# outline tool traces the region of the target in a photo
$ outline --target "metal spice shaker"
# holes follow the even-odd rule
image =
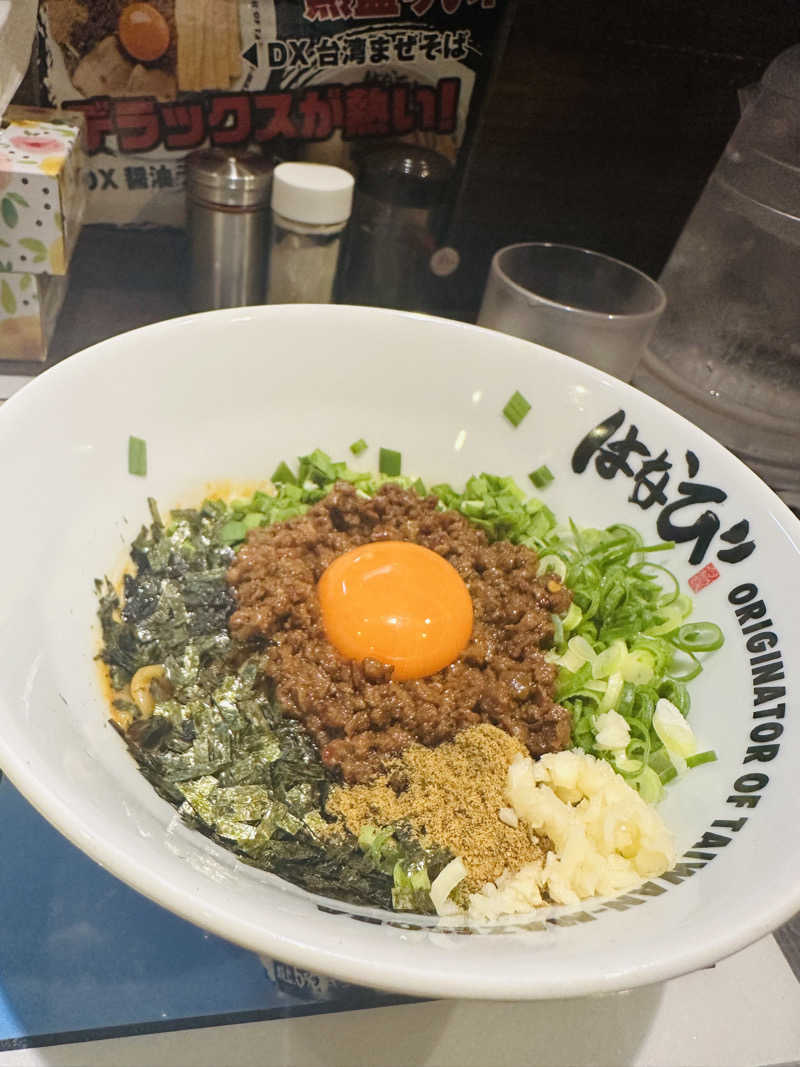
[[[427,310],[432,301],[431,257],[437,249],[441,219],[440,210],[452,173],[451,163],[438,152],[413,145],[398,144],[370,151],[362,160],[357,182],[354,212],[344,274],[343,298],[347,303],[398,308],[406,310]]]
[[[193,151],[187,158],[187,225],[190,247],[189,306],[195,311],[263,303],[266,259],[267,212],[272,171],[272,164],[260,155],[252,153],[236,153],[222,149]]]

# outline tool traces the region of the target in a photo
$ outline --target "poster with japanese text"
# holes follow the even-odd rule
[[[356,170],[359,152],[374,144],[403,140],[438,150],[459,169],[492,64],[496,60],[509,0],[154,0],[130,3],[125,0],[42,0],[39,19],[40,61],[46,103],[82,111],[87,118],[90,161],[88,222],[182,225],[184,214],[184,159],[188,151],[205,146],[260,149],[272,158],[327,162]]]

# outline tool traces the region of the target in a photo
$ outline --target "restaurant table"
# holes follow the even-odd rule
[[[664,983],[608,995],[542,1002],[419,1001],[344,985],[253,954],[194,927],[131,890],[75,849],[35,812],[6,779],[0,785],[0,1065],[216,1065],[261,1063],[281,1067],[396,1065],[572,1065],[686,1065],[739,1067],[800,1064],[800,915],[771,935],[711,968]],[[119,231],[95,226],[84,231],[71,268],[70,288],[47,364],[0,363],[0,403],[42,369],[111,334],[184,312],[185,249],[181,235],[170,231]]]

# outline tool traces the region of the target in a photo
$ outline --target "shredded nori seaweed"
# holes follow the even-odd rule
[[[144,776],[188,823],[255,866],[274,873],[310,891],[353,902],[392,908],[395,874],[374,850],[363,850],[354,836],[339,828],[333,833],[324,805],[333,780],[301,724],[281,713],[259,674],[253,650],[237,644],[228,634],[227,621],[235,603],[224,577],[234,553],[223,533],[242,518],[242,507],[212,499],[199,508],[172,512],[166,525],[151,500],[152,524],[142,529],[130,549],[136,573],[125,575],[122,601],[109,581],[96,582],[104,646],[100,657],[108,666],[114,690],[123,691],[137,670],[148,665],[163,665],[166,675],[152,689],[156,702],[151,717],[134,717],[127,727],[117,726]],[[301,513],[321,493],[317,483],[323,473],[316,464],[308,464],[309,486],[273,497],[257,493],[263,519]],[[394,859],[404,870],[425,867],[432,879],[452,857],[446,850],[426,850],[412,835],[396,830]],[[415,893],[394,906],[430,911],[428,894]],[[139,709],[125,695],[116,695],[113,705],[129,717]]]

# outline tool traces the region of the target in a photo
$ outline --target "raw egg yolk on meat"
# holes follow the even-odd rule
[[[450,563],[434,551],[410,542],[382,541],[359,546],[335,558],[317,584],[324,628],[329,641],[344,656],[352,660],[371,658],[394,668],[392,679],[399,681],[429,676],[452,663],[470,640],[473,623],[472,599],[461,577]]]
[[[162,57],[169,46],[170,35],[168,23],[162,14],[152,4],[144,2],[134,2],[124,7],[119,17],[118,30],[121,43],[130,56],[143,62],[152,62]]]

